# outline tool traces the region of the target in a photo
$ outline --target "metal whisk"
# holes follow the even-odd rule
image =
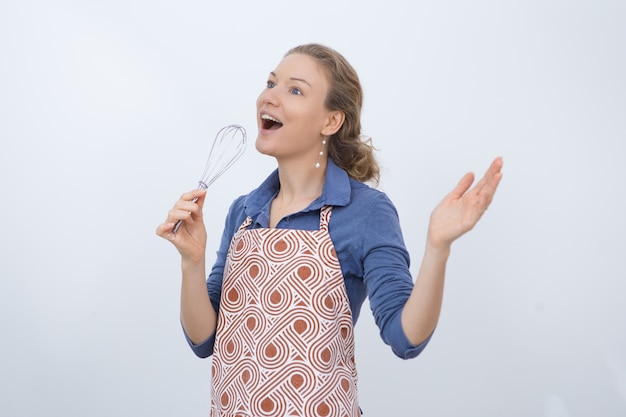
[[[206,189],[237,161],[244,151],[246,143],[246,130],[241,126],[233,124],[224,127],[218,131],[213,143],[204,169],[201,178],[198,183],[198,189]],[[183,221],[179,220],[173,229],[173,233],[177,232]],[[197,201],[197,198],[192,201]]]

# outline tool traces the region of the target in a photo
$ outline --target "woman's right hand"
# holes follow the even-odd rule
[[[183,194],[168,213],[166,221],[158,226],[156,232],[157,235],[171,242],[178,250],[184,262],[198,263],[204,260],[206,248],[207,235],[203,220],[203,215],[202,211],[206,194],[206,190],[197,189]],[[184,221],[175,233],[174,230],[176,223],[181,220]]]

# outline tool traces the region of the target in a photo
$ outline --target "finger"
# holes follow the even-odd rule
[[[190,201],[192,201],[206,194],[206,190],[204,189],[195,189],[193,190],[182,194],[179,200]]]
[[[184,221],[190,223],[188,224],[193,224],[194,220],[193,215],[198,209],[197,205],[194,204],[188,207],[181,205],[183,207],[176,207],[172,209],[168,212],[168,216],[166,221],[169,223],[176,223],[180,221]]]
[[[495,194],[495,192],[502,175],[501,173],[497,173],[492,181],[484,186],[479,190],[476,193],[472,192],[467,195],[471,196],[469,201],[473,201],[472,205],[481,215],[487,210],[491,203]]]
[[[175,223],[171,223],[167,222],[159,225],[156,230],[156,234],[161,237],[167,239],[168,239],[168,235],[174,234],[173,233],[173,229],[175,225]]]
[[[474,188],[478,193],[484,187],[495,179],[495,177],[501,170],[503,164],[502,157],[497,157],[492,162],[487,170],[481,179],[477,183]]]
[[[189,212],[196,212],[200,213],[201,212],[201,208],[200,207],[195,201],[190,201],[180,200],[176,202],[174,206],[171,210],[174,211],[179,210]]]
[[[467,191],[469,189],[475,178],[474,174],[471,172],[467,172],[461,179],[453,190],[449,193],[449,197],[453,199],[457,199],[462,197]]]
[[[503,164],[503,158],[500,156],[494,159],[490,165],[486,173],[486,175],[488,174],[495,175],[496,173],[501,171]]]
[[[497,157],[492,163],[490,167],[485,175],[483,183],[479,192],[486,205],[489,205],[491,202],[498,186],[502,178],[502,174],[501,170],[503,165],[502,157]]]
[[[168,222],[175,222],[181,220],[189,220],[193,215],[201,217],[204,200],[206,194],[206,190],[200,190],[194,190],[183,194],[179,200],[175,204],[173,209],[168,214]]]
[[[168,220],[169,222],[189,219],[192,214],[201,218],[205,192],[202,190],[198,193],[190,193],[182,196],[182,198],[175,203],[174,207],[170,210]],[[194,198],[192,200],[188,200],[189,196]]]
[[[200,212],[202,211],[206,197],[206,193],[207,191],[208,190],[205,189],[201,190],[197,190],[197,192],[193,195],[195,195],[194,199],[200,210]]]
[[[494,175],[494,177],[491,182],[486,185],[483,194],[485,201],[485,211],[493,200],[495,193],[500,182],[502,178],[502,174],[503,173],[499,172]]]

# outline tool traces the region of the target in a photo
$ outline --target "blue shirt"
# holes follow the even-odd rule
[[[386,194],[350,178],[344,170],[340,168],[329,159],[322,194],[301,212],[284,217],[275,227],[288,229],[319,230],[320,210],[325,205],[333,206],[329,224],[329,233],[340,263],[353,318],[353,325],[357,322],[363,302],[367,296],[382,339],[398,357],[405,359],[416,357],[428,343],[430,337],[416,347],[408,341],[401,325],[401,311],[413,288],[413,282],[409,269],[410,260],[403,238],[396,209]],[[269,228],[270,206],[280,187],[277,169],[256,189],[247,195],[237,198],[229,209],[216,261],[207,279],[207,288],[214,310],[219,313],[219,305],[224,267],[231,239],[248,216],[252,219],[251,228]],[[187,339],[194,353],[200,357],[212,356],[215,333],[206,340],[196,345]]]

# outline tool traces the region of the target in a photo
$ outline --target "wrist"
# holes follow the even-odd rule
[[[434,239],[429,236],[426,243],[426,252],[436,257],[441,258],[447,259],[451,251],[451,243],[449,242]]]
[[[181,260],[181,267],[183,274],[190,274],[194,275],[200,272],[204,277],[205,269],[205,258],[197,259],[191,259],[184,256]]]

